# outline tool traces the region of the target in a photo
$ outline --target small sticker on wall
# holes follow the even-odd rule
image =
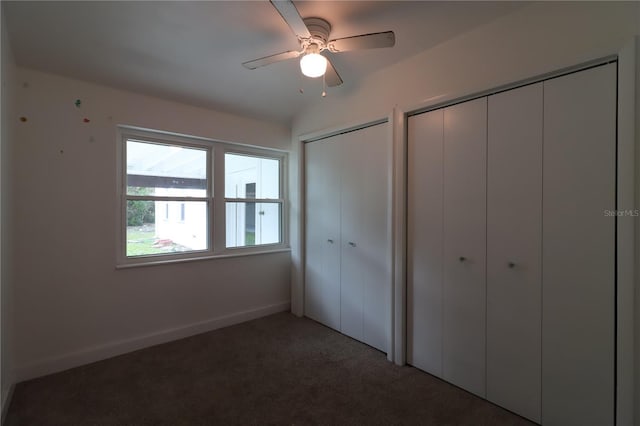
[[[22,116],[18,119],[22,122],[27,122],[27,118],[23,116]]]
[[[91,120],[85,117],[83,120],[84,123],[89,123],[90,121]]]
[[[74,105],[78,108],[80,108],[82,103],[80,99],[76,99],[76,102],[75,100]]]

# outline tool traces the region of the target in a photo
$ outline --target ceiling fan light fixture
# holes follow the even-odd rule
[[[312,45],[303,56],[300,61],[300,65],[301,71],[305,76],[313,78],[321,77],[325,74],[327,67],[327,60],[325,57],[318,53],[318,49],[316,45]]]
[[[300,58],[300,67],[303,75],[313,78],[324,76],[323,81],[323,86],[335,87],[341,85],[343,81],[330,61],[319,53],[326,51],[337,53],[368,49],[386,48],[395,46],[395,35],[393,31],[389,31],[357,35],[353,36],[331,39],[331,24],[324,19],[317,17],[302,18],[292,0],[269,0],[297,38],[301,49],[297,51],[292,50],[241,63],[245,68],[254,69],[285,60],[296,58]]]

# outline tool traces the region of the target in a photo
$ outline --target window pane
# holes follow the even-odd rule
[[[280,198],[280,162],[278,159],[257,157],[230,153],[225,153],[225,198],[252,198],[275,199]]]
[[[128,140],[126,149],[127,155],[127,195],[143,195],[197,197],[203,197],[207,195],[207,151],[203,149]]]
[[[231,202],[226,202],[226,248],[273,244],[281,243],[281,203]]]
[[[208,246],[207,203],[202,201],[176,202],[127,200],[127,209],[126,256],[136,256],[160,254],[174,254],[178,252],[184,252],[206,250]]]

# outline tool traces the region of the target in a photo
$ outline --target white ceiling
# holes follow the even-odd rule
[[[296,59],[249,71],[241,66],[242,62],[285,51],[298,49],[296,38],[268,1],[215,1],[175,2],[153,1],[108,2],[2,1],[12,49],[18,65],[205,107],[283,122],[289,122],[296,112],[311,102],[321,102],[321,81],[302,77]],[[396,33],[396,47],[328,55],[345,82],[342,86],[328,89],[328,93],[353,90],[364,76],[443,42],[523,6],[520,2],[340,1],[295,1],[302,17],[321,16],[333,25],[332,38],[390,30]]]

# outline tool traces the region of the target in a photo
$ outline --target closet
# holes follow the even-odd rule
[[[485,377],[486,281],[486,224],[487,100],[482,98],[409,118],[408,126],[408,254],[409,283],[407,297],[408,363],[483,397],[486,393]]]
[[[610,425],[614,424],[615,328],[615,219],[604,215],[605,210],[615,210],[616,94],[616,63],[609,63],[408,117],[407,211],[408,215],[407,280],[407,361],[415,366],[543,425]]]
[[[487,362],[486,366],[487,384],[487,399],[540,423],[541,376],[541,317],[542,179],[543,83],[538,83],[488,97],[487,230]]]
[[[485,379],[486,279],[486,211],[487,99],[482,98],[412,117],[408,121],[408,284],[408,362],[413,365],[483,397],[486,393]],[[411,333],[418,332],[420,338],[411,338]]]
[[[305,315],[334,329],[383,351],[388,351],[388,333],[390,321],[391,267],[390,219],[390,179],[391,149],[387,123],[382,123],[305,144],[306,243],[305,282]]]
[[[605,210],[616,210],[616,64],[610,64],[545,82],[544,101],[543,239],[542,360],[542,419],[545,424],[570,425],[613,425],[615,361],[615,219],[604,215]]]
[[[444,141],[443,242],[443,342],[442,346],[443,366],[443,378],[481,396],[485,396],[485,376],[484,372],[485,354],[486,282],[485,278],[486,256],[486,99],[479,99],[444,108]]]
[[[339,190],[341,182],[339,146],[339,140],[335,139],[307,145],[305,150],[306,160],[306,249],[305,288],[305,315],[334,329],[340,330],[340,265],[341,247],[340,194]]]

